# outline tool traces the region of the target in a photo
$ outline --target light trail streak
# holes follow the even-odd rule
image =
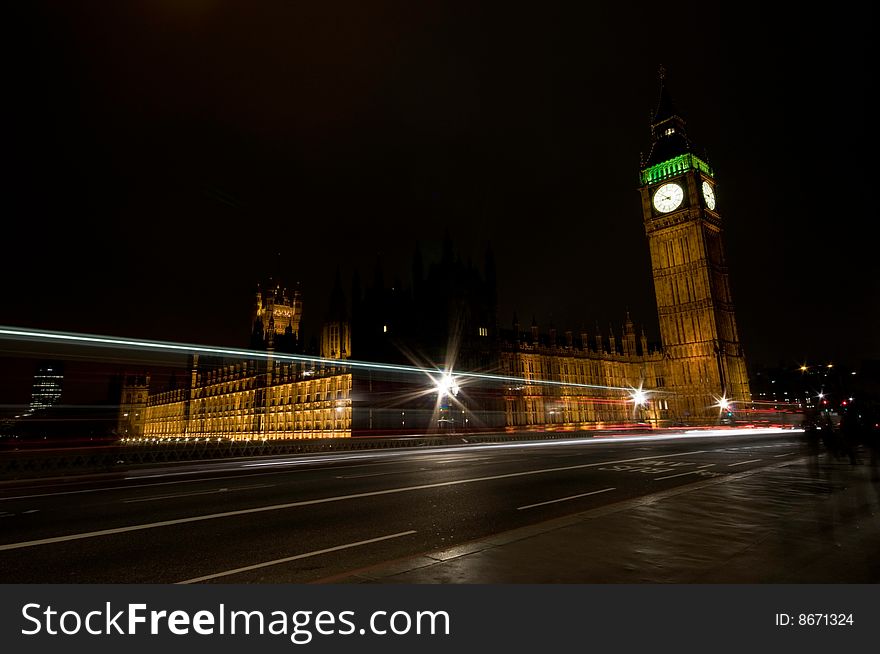
[[[620,443],[647,442],[655,443],[668,441],[709,439],[733,436],[747,436],[803,433],[804,429],[785,429],[773,427],[765,428],[742,428],[691,430],[680,433],[655,434],[563,439],[548,441],[527,441],[433,447],[420,447],[402,451],[361,453],[354,455],[340,455],[333,453],[326,453],[319,457],[299,458],[294,457],[266,462],[247,462],[240,464],[240,468],[263,468],[281,466],[290,466],[314,463],[330,458],[363,459],[378,459],[410,456],[414,453],[428,455],[494,450],[532,448],[543,448],[563,446],[599,446]]]
[[[198,354],[249,359],[260,359],[324,365],[340,368],[351,368],[426,375],[443,375],[449,372],[439,368],[432,368],[399,364],[390,364],[366,361],[326,359],[321,357],[231,348],[164,341],[154,341],[69,332],[59,332],[37,329],[0,326],[0,340],[23,341],[38,341],[71,345],[85,345],[97,347],[183,354]],[[546,380],[529,380],[519,377],[464,371],[454,371],[455,377],[531,385],[556,386],[610,390],[630,393],[632,388]]]

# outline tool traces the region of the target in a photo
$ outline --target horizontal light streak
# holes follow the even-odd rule
[[[38,341],[66,344],[183,354],[199,354],[250,359],[260,359],[325,365],[335,367],[374,370],[394,372],[444,375],[449,372],[438,368],[428,368],[416,366],[352,360],[327,359],[320,357],[211,346],[163,341],[150,341],[142,339],[113,337],[100,335],[0,326],[0,339]],[[631,393],[631,388],[549,380],[528,380],[524,378],[487,373],[454,371],[455,377],[531,385],[556,386],[610,390]]]
[[[244,468],[260,468],[282,466],[293,466],[319,462],[327,457],[351,459],[370,459],[408,456],[414,453],[427,455],[441,453],[459,453],[492,449],[517,449],[533,447],[541,448],[563,446],[591,446],[618,443],[671,441],[685,439],[689,440],[730,436],[744,436],[801,433],[804,429],[760,428],[733,428],[721,429],[693,430],[681,433],[656,433],[641,435],[616,436],[612,435],[542,441],[526,441],[434,447],[401,448],[397,451],[383,452],[359,453],[355,455],[340,455],[336,453],[326,453],[319,457],[298,458],[294,457],[264,462],[247,462],[240,465]]]
[[[720,429],[698,429],[685,431],[684,434],[689,435],[721,436],[724,435],[740,435],[749,434],[753,435],[776,434],[803,433],[805,429],[799,428],[766,427],[762,428],[742,428]]]

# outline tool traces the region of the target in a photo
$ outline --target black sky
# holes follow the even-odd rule
[[[661,62],[692,139],[706,150],[718,176],[718,196],[742,338],[751,362],[880,357],[875,174],[872,162],[875,109],[869,125],[867,102],[876,78],[868,63],[870,11],[839,3],[821,13],[789,8],[776,14],[743,2],[634,5],[603,3],[386,2],[230,2],[165,0],[156,2],[16,2],[2,112],[7,133],[0,323],[227,345],[246,344],[254,284],[268,273],[303,286],[307,324],[319,321],[337,264],[346,278],[356,266],[368,278],[377,257],[405,280],[416,240],[430,257],[448,229],[459,248],[478,261],[490,241],[498,264],[501,323],[508,325],[513,313],[561,328],[621,323],[626,309],[658,339],[647,250],[637,193],[639,154],[649,146],[649,114],[657,99],[656,69]]]

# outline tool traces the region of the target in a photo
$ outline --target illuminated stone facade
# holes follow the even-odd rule
[[[539,333],[535,326],[527,335],[515,327],[503,344],[501,352],[502,375],[522,378],[524,382],[508,386],[504,399],[506,426],[515,428],[554,427],[565,429],[586,429],[634,422],[648,422],[655,425],[669,418],[669,403],[665,394],[650,393],[664,387],[665,358],[658,350],[650,351],[644,333],[637,343],[633,324],[627,315],[621,346],[618,350],[616,337],[610,332],[607,346],[599,334],[593,339],[584,331],[576,339],[570,330],[559,340],[553,330],[546,336]],[[635,403],[633,397],[637,388],[647,392],[643,402]],[[552,380],[552,385],[534,383]]]
[[[149,399],[150,375],[128,375],[122,380],[120,395],[120,403],[118,415],[118,433],[120,437],[143,437],[144,429],[146,422],[146,409]]]
[[[268,361],[248,362],[201,369],[196,356],[192,368],[192,383],[189,388],[170,390],[150,396],[145,411],[146,418],[143,436],[147,438],[199,438],[235,440],[350,437],[352,413],[351,400],[352,375],[336,367],[314,367],[293,363]]]

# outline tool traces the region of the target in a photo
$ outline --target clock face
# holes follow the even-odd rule
[[[710,210],[714,210],[716,205],[716,201],[713,187],[707,181],[703,181],[702,186],[702,191],[706,205]]]
[[[666,213],[674,210],[680,206],[683,200],[684,195],[682,187],[675,183],[667,183],[658,188],[653,197],[653,205],[659,212]]]

